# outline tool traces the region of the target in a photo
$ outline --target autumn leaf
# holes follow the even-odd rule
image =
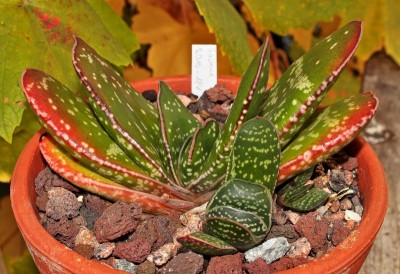
[[[150,48],[148,54],[147,65],[152,69],[154,77],[170,75],[191,74],[191,48],[192,44],[216,44],[215,36],[208,31],[207,26],[203,23],[198,15],[194,14],[191,19],[192,21],[190,25],[175,20],[168,12],[161,8],[153,5],[148,5],[146,1],[138,1],[138,7],[139,13],[133,17],[133,29],[142,44],[150,44]],[[232,68],[227,57],[222,56],[221,52],[218,50],[217,58],[219,75],[223,75],[232,74]]]
[[[367,61],[374,52],[385,48],[387,53],[392,56],[397,63],[400,64],[400,16],[400,2],[396,0],[370,0],[372,1],[354,0],[352,4],[345,9],[342,14],[342,25],[346,24],[346,22],[356,19],[363,20],[364,26],[363,37],[355,54],[360,60],[361,65],[362,64]]]
[[[26,67],[32,67],[46,71],[56,77],[73,90],[79,89],[80,83],[72,67],[71,60],[71,51],[73,40],[72,34],[82,38],[90,44],[104,56],[117,66],[127,65],[131,62],[130,54],[139,47],[134,35],[122,21],[104,1],[92,0],[85,1],[73,0],[69,1],[55,0],[39,0],[33,1],[15,0],[1,1],[0,8],[0,60],[1,64],[0,71],[0,136],[10,144],[15,127],[20,124],[25,105],[19,82],[20,76]]]

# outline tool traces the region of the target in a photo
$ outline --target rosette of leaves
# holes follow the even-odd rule
[[[222,127],[212,120],[201,123],[188,111],[165,82],[160,81],[157,106],[153,106],[126,82],[116,69],[81,39],[76,38],[73,50],[73,64],[79,77],[87,88],[86,98],[80,98],[51,76],[36,69],[27,69],[22,76],[22,84],[27,100],[47,131],[40,141],[40,149],[44,158],[53,170],[72,183],[82,188],[112,200],[140,203],[144,211],[155,214],[180,214],[208,201],[203,231],[179,238],[180,242],[196,251],[207,254],[225,254],[247,249],[262,242],[271,227],[272,197],[275,187],[333,154],[349,143],[371,119],[377,107],[377,100],[371,92],[350,97],[333,105],[320,109],[318,105],[356,49],[360,39],[362,27],[360,22],[352,22],[319,43],[290,67],[287,71],[270,89],[266,90],[269,65],[269,50],[268,41],[263,44],[244,73],[228,118]],[[302,195],[282,195],[281,203],[286,197],[307,200],[303,203],[296,203],[298,208],[307,203],[307,210],[316,206],[326,197],[315,202],[306,195],[310,192],[307,188]]]

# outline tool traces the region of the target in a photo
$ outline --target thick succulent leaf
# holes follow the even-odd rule
[[[277,201],[282,207],[294,210],[298,212],[306,212],[314,210],[326,202],[329,196],[327,192],[321,189],[315,188],[313,184],[309,181],[314,171],[314,167],[302,172],[293,178],[288,182],[285,185],[278,193]]]
[[[238,131],[244,122],[257,116],[260,107],[266,95],[265,89],[267,84],[269,72],[269,44],[267,39],[260,48],[245,72],[240,83],[237,94],[229,115],[213,148],[203,169],[202,175],[191,183],[190,187],[193,191],[198,192],[204,191],[213,186],[215,182],[223,178],[226,171],[228,159],[232,148],[233,142]]]
[[[237,248],[241,250],[247,249],[259,243],[265,237],[271,226],[272,200],[271,194],[268,188],[262,185],[248,182],[237,179],[232,179],[219,188],[207,206],[206,218],[204,225],[205,232],[225,241]]]
[[[27,69],[22,76],[22,84],[25,95],[31,107],[45,127],[52,136],[56,139],[58,143],[85,166],[108,178],[124,184],[142,185],[148,188],[147,184],[153,185],[155,189],[153,194],[160,195],[167,193],[163,191],[167,188],[161,187],[162,191],[156,189],[154,180],[145,175],[141,169],[128,157],[103,129],[87,104],[74,94],[58,81],[50,76],[40,71],[32,69]]]
[[[200,172],[204,164],[207,160],[209,154],[217,138],[219,133],[219,126],[217,122],[213,120],[207,120],[204,126],[197,128],[193,135],[188,138],[183,145],[180,153],[178,166],[179,170],[178,174],[182,183],[183,183],[186,187],[187,183],[200,176]]]
[[[354,139],[358,134],[367,124],[373,116],[378,105],[378,100],[371,92],[367,92],[349,97],[322,109],[318,111],[310,118],[310,122],[299,132],[297,136],[282,152],[281,165],[279,171],[278,183],[283,181],[327,158],[338,151]]]
[[[234,178],[252,182],[266,186],[272,194],[274,192],[278,174],[278,170],[280,162],[280,148],[279,141],[276,130],[273,124],[264,118],[255,118],[243,124],[238,133],[234,143],[227,175],[227,180]]]
[[[213,256],[218,256],[232,254],[236,253],[237,249],[223,241],[217,238],[202,232],[195,232],[183,237],[177,238],[177,241],[187,248],[197,253]]]
[[[166,153],[166,157],[168,161],[167,165],[168,165],[173,175],[175,182],[179,182],[179,179],[177,175],[179,154],[182,146],[187,138],[194,133],[197,128],[201,126],[201,124],[183,104],[179,98],[175,94],[168,86],[165,82],[161,81],[159,85],[159,91],[157,103],[159,113],[161,134]]]
[[[46,161],[53,170],[76,186],[109,199],[116,201],[121,201],[129,203],[134,202],[140,203],[144,211],[159,214],[176,215],[191,209],[196,205],[186,201],[164,198],[138,191],[131,190],[84,167],[77,162],[56,145],[55,141],[48,137],[44,136],[40,142],[40,149],[42,154]],[[151,189],[147,189],[149,193]]]
[[[161,137],[160,132],[158,115],[156,110],[141,94],[134,90],[131,86],[114,68],[114,67],[103,58],[92,48],[79,38],[75,38],[75,43],[73,51],[73,63],[78,74],[85,85],[90,95],[89,102],[100,122],[114,140],[141,169],[145,170],[151,177],[167,181],[167,177],[163,172],[161,166],[161,162],[158,151],[159,148],[158,143]]]
[[[282,146],[288,143],[291,139],[315,110],[344,67],[350,59],[359,43],[362,31],[362,25],[360,21],[355,21],[348,24],[322,40],[303,56],[294,62],[275,84],[271,88],[268,93],[268,97],[261,112],[263,116],[268,117],[276,125]]]

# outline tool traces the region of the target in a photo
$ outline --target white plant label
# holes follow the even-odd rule
[[[192,93],[200,97],[204,92],[206,90],[213,87],[217,84],[217,59],[216,44],[192,44],[192,82],[191,80],[192,87]]]

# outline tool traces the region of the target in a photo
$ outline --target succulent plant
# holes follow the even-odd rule
[[[86,88],[86,95],[81,98],[48,74],[35,69],[27,69],[22,76],[22,85],[28,102],[48,132],[40,139],[40,150],[48,165],[57,173],[77,186],[110,199],[128,202],[136,201],[142,205],[143,210],[155,214],[177,215],[208,201],[202,232],[195,232],[178,240],[183,244],[203,254],[225,254],[248,249],[260,243],[265,237],[271,226],[272,198],[276,185],[292,180],[278,194],[279,204],[302,211],[312,210],[326,200],[327,194],[304,182],[308,180],[312,167],[348,144],[372,118],[377,106],[377,100],[372,93],[362,93],[323,108],[319,104],[353,54],[359,42],[362,30],[361,22],[352,22],[320,42],[294,63],[270,89],[266,90],[269,65],[269,51],[268,40],[263,44],[244,73],[229,115],[221,129],[216,121],[210,120],[203,123],[197,120],[180,101],[166,83],[160,81],[157,108],[147,101],[125,81],[116,69],[81,39],[76,38],[73,50],[73,64],[78,75]]]

